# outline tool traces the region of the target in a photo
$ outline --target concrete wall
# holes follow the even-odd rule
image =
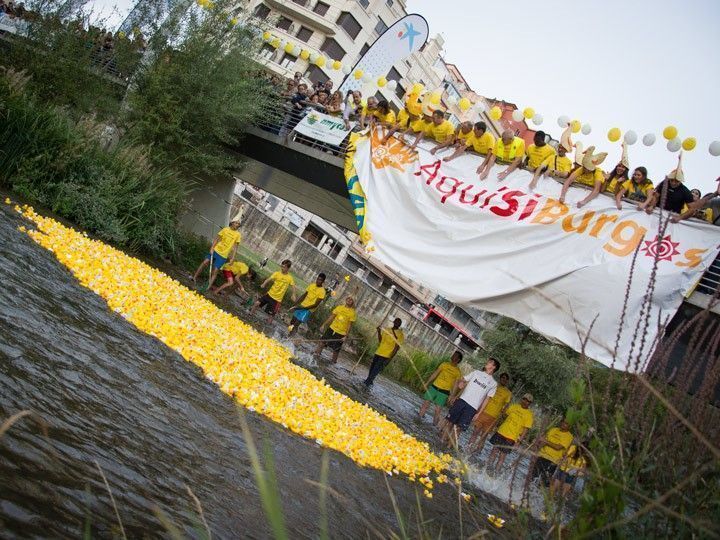
[[[324,272],[330,281],[337,272],[341,277],[350,274],[348,270],[334,261],[307,242],[268,217],[247,202],[241,201],[244,208],[242,227],[243,244],[252,250],[277,262],[287,258],[292,261],[292,272],[306,282],[312,282],[319,272]],[[385,318],[385,324],[397,315],[402,319],[408,343],[435,354],[448,354],[456,348],[453,343],[379,292],[363,281],[353,277],[348,285],[343,280],[338,296],[351,293],[357,286],[355,297],[358,315],[377,324]]]
[[[190,194],[188,201],[188,212],[181,217],[181,227],[207,239],[212,240],[220,229],[229,223],[233,196],[235,188],[236,180],[230,176],[218,178],[210,178],[203,180],[203,185]]]

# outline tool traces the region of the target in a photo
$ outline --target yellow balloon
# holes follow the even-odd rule
[[[430,103],[434,105],[439,105],[441,100],[441,93],[437,91],[436,91],[431,94],[430,99]]]
[[[688,138],[684,139],[682,143],[682,148],[687,151],[692,151],[696,146],[696,140],[693,136]]]
[[[293,43],[288,42],[285,46],[284,49],[285,52],[289,54],[290,53],[292,52],[295,46]]]
[[[383,76],[377,79],[377,85],[378,87],[382,87],[386,86],[387,82],[387,81],[386,77]]]
[[[582,125],[580,121],[578,120],[573,120],[571,123],[572,133],[576,133],[580,132]]]
[[[502,116],[502,112],[500,108],[497,106],[493,106],[490,111],[490,115],[491,119],[498,121]]]
[[[315,63],[318,67],[322,67],[325,66],[326,62],[326,60],[324,56],[320,56],[316,59]]]
[[[528,107],[523,110],[523,115],[525,119],[532,119],[535,115],[535,111],[532,107]]]
[[[677,137],[678,133],[678,131],[676,127],[672,125],[668,125],[663,131],[663,135],[666,140],[671,140]]]
[[[363,71],[359,69],[354,72],[354,77],[356,80],[360,80],[361,79],[363,75]]]
[[[337,60],[335,60],[334,62],[333,60],[332,66],[334,70],[340,70],[342,67],[342,62]]]
[[[262,36],[265,41],[269,40],[272,34],[268,31],[265,31]]]
[[[420,83],[414,83],[413,87],[412,88],[411,93],[418,95],[422,94],[424,90],[424,85]]]
[[[277,37],[270,42],[270,44],[272,47],[277,49],[280,45],[280,41]]]
[[[236,17],[232,17],[230,20],[230,24],[233,26],[235,26],[239,23],[239,19]]]
[[[472,104],[468,98],[464,97],[462,97],[458,102],[458,106],[461,111],[465,112],[471,108]]]
[[[310,54],[309,50],[303,49],[300,54],[300,58],[304,60],[306,60],[309,58]]]
[[[617,142],[620,138],[621,136],[621,132],[619,128],[611,128],[608,132],[608,137],[609,141],[613,142]]]

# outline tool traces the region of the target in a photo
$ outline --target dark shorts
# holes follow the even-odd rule
[[[220,256],[217,252],[213,252],[212,255],[212,267],[218,269],[219,269],[227,262],[227,258]],[[204,259],[211,260],[211,255],[209,252]]]
[[[478,411],[462,399],[457,399],[450,408],[446,418],[449,422],[460,428],[463,431],[467,429],[476,413]]]
[[[538,457],[531,473],[532,479],[539,478],[542,484],[548,486],[551,478],[557,469],[557,465],[548,459],[542,457]]]
[[[565,471],[563,471],[558,467],[555,472],[554,478],[560,482],[565,484],[574,485],[577,477],[576,475]]]
[[[276,314],[280,307],[280,302],[272,298],[267,294],[266,294],[259,298],[259,307],[264,308],[266,312],[272,315]]]
[[[336,332],[329,328],[328,328],[323,335],[321,339],[326,340],[323,344],[327,347],[336,352],[339,352],[342,348],[345,336]]]
[[[503,453],[507,454],[512,452],[514,446],[516,441],[514,441],[503,436],[498,433],[496,433],[491,437],[490,442],[493,446],[498,446],[497,450]]]

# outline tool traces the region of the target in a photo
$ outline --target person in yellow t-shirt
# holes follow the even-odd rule
[[[530,473],[532,479],[540,478],[541,484],[548,486],[553,475],[560,460],[566,453],[573,441],[573,436],[568,422],[564,419],[558,427],[550,428],[543,437],[539,438],[535,443],[540,448],[537,459]]]
[[[402,322],[400,318],[395,318],[392,326],[384,329],[379,326],[376,329],[379,344],[374,356],[366,379],[364,382],[366,389],[371,389],[375,379],[385,368],[397,353],[405,338],[403,331],[401,329]]]
[[[520,444],[533,424],[533,414],[529,407],[533,400],[532,394],[526,393],[522,398],[519,404],[517,403],[509,405],[505,411],[505,419],[500,425],[495,434],[491,437],[490,442],[493,446],[487,462],[487,467],[488,471],[494,470],[497,471],[501,469],[508,454],[516,447]]]
[[[534,143],[527,147],[526,154],[525,168],[530,171],[534,171],[547,159],[557,154],[554,148],[546,142],[546,134],[542,131],[537,131],[534,136]]]
[[[464,140],[464,144],[457,144],[455,152],[442,160],[448,162],[460,156],[467,150],[472,150],[479,154],[484,155],[493,150],[496,143],[495,139],[492,134],[488,132],[485,122],[480,121],[475,123],[471,131]]]
[[[396,117],[394,111],[390,107],[388,101],[384,100],[380,100],[377,104],[376,108],[370,119],[370,123],[376,124],[380,124],[389,128],[395,125],[396,121]]]
[[[208,288],[212,287],[219,271],[226,262],[233,260],[236,254],[237,248],[240,243],[242,238],[241,234],[238,230],[240,226],[240,220],[237,218],[230,222],[228,226],[221,229],[212,244],[208,253],[191,278],[192,283],[196,283],[202,271],[212,262],[212,268]]]
[[[288,310],[292,313],[292,317],[289,327],[289,335],[293,335],[301,324],[308,321],[312,312],[318,307],[327,296],[327,292],[324,286],[326,275],[321,272],[317,277],[315,282],[309,285],[293,307]]]
[[[404,107],[398,112],[395,125],[391,128],[382,140],[380,144],[384,144],[399,130],[405,130],[403,135],[407,134],[411,129],[411,125],[419,119],[421,119],[422,113],[422,105],[417,94],[413,93],[410,93],[406,95]]]
[[[432,401],[434,405],[434,411],[433,422],[436,426],[440,424],[442,409],[446,404],[450,393],[456,382],[462,375],[459,365],[463,358],[461,351],[455,351],[452,355],[449,361],[441,363],[424,384],[427,389],[423,397],[424,399],[419,412],[420,418],[424,417]]]
[[[463,121],[458,127],[455,132],[454,136],[449,138],[444,142],[436,146],[430,150],[430,154],[434,155],[441,150],[448,147],[465,147],[467,137],[473,132],[473,124],[468,121]]]
[[[604,186],[604,191],[608,194],[614,197],[621,188],[624,183],[629,180],[628,173],[629,170],[624,163],[618,163],[611,173],[607,175]]]
[[[503,180],[521,164],[525,155],[525,143],[523,139],[515,136],[511,130],[505,130],[502,134],[501,138],[496,141],[493,151],[488,153],[485,159],[476,171],[479,176],[480,180],[486,179],[490,171],[496,162],[507,163],[508,167],[497,175],[498,180]]]
[[[621,199],[625,198],[638,202],[644,202],[647,198],[648,193],[654,188],[652,181],[647,176],[647,169],[642,166],[634,170],[631,178],[623,183],[619,190],[615,194],[616,207],[621,211],[622,207]]]
[[[583,476],[588,465],[589,460],[586,452],[587,444],[571,444],[568,450],[559,463],[550,485],[550,493],[551,497],[555,497],[559,493],[563,499],[569,494],[578,477]]]
[[[334,308],[330,315],[320,328],[322,335],[315,352],[315,356],[319,357],[325,347],[329,347],[333,351],[332,358],[332,363],[337,363],[338,356],[344,342],[348,335],[353,324],[357,318],[354,299],[349,296],[345,299],[344,305],[340,305]]]
[[[439,143],[443,143],[454,137],[455,132],[455,128],[451,122],[445,119],[445,113],[442,109],[438,109],[432,112],[430,125],[423,124],[422,130],[418,131],[415,140],[411,146],[412,149],[415,149],[419,143],[425,137],[431,138]]]
[[[568,177],[564,182],[559,199],[559,203],[564,203],[566,194],[573,182],[578,182],[578,183],[593,187],[592,192],[576,204],[577,208],[581,208],[589,202],[598,196],[602,188],[605,178],[604,172],[598,166],[607,157],[607,153],[603,152],[598,154],[594,154],[595,146],[590,146],[583,152],[579,142],[576,157],[576,162],[578,166]]]
[[[256,272],[254,270],[244,263],[239,261],[235,261],[224,264],[221,269],[226,280],[226,282],[218,287],[210,290],[217,295],[223,295],[225,290],[235,285],[237,289],[236,291],[238,295],[247,294],[242,284],[241,280],[245,278],[250,280],[254,280],[256,276]]]
[[[296,300],[295,287],[295,283],[293,278],[289,272],[292,262],[286,259],[281,262],[281,269],[270,275],[261,285],[261,289],[265,289],[271,282],[272,284],[268,291],[253,304],[250,315],[253,315],[257,308],[263,308],[270,316],[267,322],[271,322],[279,310],[283,299],[289,288],[293,302]]]
[[[369,124],[372,120],[377,109],[378,101],[374,96],[367,97],[366,105],[362,109],[360,116],[360,125],[361,129],[365,129]]]
[[[473,430],[467,447],[472,451],[482,450],[484,446],[486,438],[495,426],[498,420],[509,404],[512,398],[512,393],[508,387],[510,379],[508,373],[502,373],[498,378],[498,385],[495,393],[483,411],[478,416],[473,423]]]
[[[566,156],[568,151],[563,144],[559,144],[555,155],[551,155],[546,158],[540,166],[536,168],[529,186],[529,190],[534,190],[537,186],[540,176],[558,179],[564,179],[569,176],[572,170],[573,166],[572,160]]]

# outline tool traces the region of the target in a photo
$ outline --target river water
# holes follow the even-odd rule
[[[194,367],[154,338],[141,333],[109,310],[99,297],[81,287],[53,256],[16,229],[24,223],[7,205],[2,205],[0,220],[0,422],[21,410],[32,410],[34,415],[22,418],[0,438],[0,533],[5,538],[80,537],[87,526],[96,537],[118,536],[120,528],[97,465],[106,473],[127,537],[166,535],[157,515],[159,511],[186,536],[202,537],[200,518],[186,487],[198,497],[213,536],[221,538],[267,538],[271,533],[263,513],[241,429],[240,412],[234,403]],[[338,495],[329,497],[327,514],[333,538],[384,537],[399,527],[384,478],[386,477],[405,517],[415,514],[417,484],[360,467],[340,453],[330,452],[329,485]],[[318,445],[293,434],[255,414],[244,414],[257,443],[267,442],[274,456],[284,514],[291,538],[317,538],[321,519],[317,485],[323,451]],[[419,396],[381,377],[369,403],[421,439],[431,440],[434,435],[429,423],[416,420]],[[436,535],[455,539],[460,533],[457,494],[450,486],[437,486],[432,501],[423,501],[422,515]],[[463,511],[462,525],[465,536],[487,526],[484,514],[508,512],[506,507],[493,497],[477,497],[473,514]],[[351,366],[347,361],[328,371],[328,379],[341,391],[360,398],[352,383]],[[308,353],[297,350],[301,361]]]

